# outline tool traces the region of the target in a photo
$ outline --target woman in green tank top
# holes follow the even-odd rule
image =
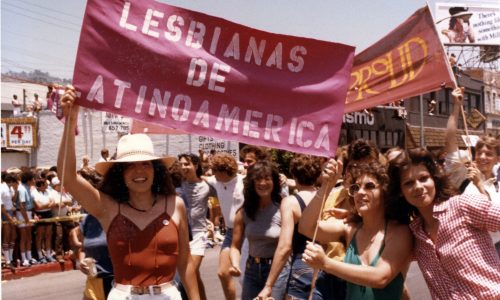
[[[328,242],[345,240],[348,248],[343,262],[331,259],[326,256],[321,246],[309,243],[302,259],[311,266],[323,270],[347,281],[346,299],[401,299],[403,294],[404,280],[410,261],[410,256],[413,245],[411,233],[407,225],[409,221],[403,214],[399,214],[399,206],[394,203],[388,203],[387,191],[389,179],[386,168],[376,161],[364,164],[348,164],[345,180],[349,183],[349,199],[354,202],[353,216],[345,223],[341,220],[331,218],[325,221],[320,221],[316,239],[320,243],[324,244]],[[323,177],[323,183],[318,193],[303,212],[299,227],[300,232],[307,235],[314,231],[318,214],[320,213],[323,196],[328,195],[342,172],[342,164],[334,160],[330,160],[325,169]]]

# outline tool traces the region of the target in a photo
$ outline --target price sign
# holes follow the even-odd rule
[[[9,133],[8,143],[10,147],[31,147],[34,145],[33,140],[33,124],[9,124],[7,128]]]
[[[36,118],[2,118],[2,125],[1,129],[2,139],[2,147],[18,148],[37,147],[37,135]]]

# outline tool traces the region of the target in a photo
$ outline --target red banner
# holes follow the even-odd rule
[[[74,75],[74,84],[82,95],[77,104],[91,108],[127,116],[150,123],[201,135],[318,155],[328,156],[334,154],[338,138],[353,59],[353,47],[340,44],[265,32],[246,27],[218,18],[152,1],[105,1],[89,0],[82,28]]]
[[[345,109],[346,113],[353,112],[417,95],[439,89],[441,85],[452,86],[453,76],[448,66],[447,59],[435,28],[433,19],[427,6],[420,9],[402,24],[378,42],[359,54],[355,58]]]

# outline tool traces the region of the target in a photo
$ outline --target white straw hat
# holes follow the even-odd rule
[[[117,154],[115,160],[103,162],[98,162],[95,166],[95,171],[104,176],[114,163],[127,162],[149,161],[154,160],[161,160],[167,168],[175,162],[176,158],[171,156],[161,157],[154,155],[154,148],[151,140],[146,134],[129,134],[120,138],[117,145]]]

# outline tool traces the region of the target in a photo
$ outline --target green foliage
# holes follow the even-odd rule
[[[291,177],[289,173],[289,167],[291,159],[296,155],[292,152],[291,152],[284,150],[276,149],[272,149],[271,148],[270,153],[272,160],[278,164],[279,171],[284,174],[288,177],[290,178]]]

